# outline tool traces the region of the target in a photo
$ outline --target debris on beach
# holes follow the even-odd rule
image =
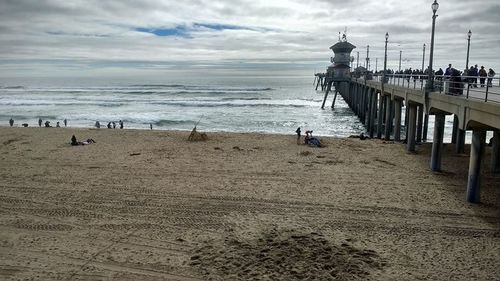
[[[208,140],[208,137],[206,133],[201,133],[197,132],[196,125],[191,132],[188,138],[188,141],[204,141]]]
[[[262,233],[259,237],[251,239],[243,239],[231,235],[220,241],[208,241],[195,250],[190,259],[190,265],[194,267],[208,279],[224,276],[231,280],[248,280],[266,276],[269,280],[345,280],[366,279],[375,270],[382,269],[386,263],[375,251],[366,249],[358,249],[346,242],[336,245],[321,234],[316,232],[300,232],[292,230],[279,230],[275,228]]]

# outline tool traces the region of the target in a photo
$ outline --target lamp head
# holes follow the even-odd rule
[[[388,32],[386,32],[385,37],[386,40],[388,40],[389,36]]]
[[[467,34],[468,38],[469,39],[470,39],[472,34],[471,30],[469,30]]]
[[[437,0],[435,0],[433,4],[431,6],[433,12],[436,13],[439,7],[439,3],[438,5]]]

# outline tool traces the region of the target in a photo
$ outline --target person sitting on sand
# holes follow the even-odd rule
[[[76,137],[75,136],[74,134],[71,139],[71,144],[72,146],[81,145],[86,145],[94,143],[97,143],[92,139],[88,139],[85,141],[81,142],[77,141]]]
[[[50,125],[50,121],[46,121],[45,123],[45,127],[52,127]]]
[[[320,138],[313,137],[312,134],[313,131],[311,130],[309,130],[305,132],[306,134],[305,140],[305,144],[311,146],[322,147],[322,145],[319,139]]]

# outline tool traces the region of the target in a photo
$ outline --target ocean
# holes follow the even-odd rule
[[[15,119],[15,127],[27,122],[31,126],[38,126],[38,118],[49,122],[53,126],[67,118],[69,127],[92,128],[98,120],[103,128],[110,122],[124,121],[124,128],[149,129],[151,123],[154,130],[190,130],[197,124],[198,130],[208,132],[235,132],[281,134],[295,134],[296,127],[301,127],[302,131],[313,130],[315,135],[324,136],[345,137],[365,132],[365,128],[339,95],[333,110],[329,109],[334,95],[329,96],[324,111],[321,107],[324,93],[314,90],[313,75],[309,77],[254,77],[194,77],[170,79],[62,79],[21,79],[0,81],[0,125],[7,126],[10,118]],[[447,115],[444,142],[450,142],[453,119]],[[432,141],[433,115],[429,121],[428,141]],[[470,143],[470,132],[465,140]]]
[[[198,130],[210,132],[246,132],[284,134],[295,134],[296,127],[301,127],[302,131],[313,130],[315,135],[343,137],[364,132],[363,126],[341,98],[337,99],[335,109],[321,109],[323,94],[314,90],[313,82],[314,76],[309,77],[244,77],[212,78],[141,81],[122,80],[116,81],[84,81],[78,80],[46,81],[42,79],[28,81],[4,82],[0,84],[0,122],[2,126],[8,126],[8,119],[13,118],[17,127],[26,122],[31,126],[38,126],[38,118],[49,122],[54,127],[59,120],[62,126],[64,118],[68,120],[68,126],[91,128],[98,120],[103,128],[110,122],[123,120],[125,128],[149,129],[151,123],[156,130],[190,130],[197,124]]]

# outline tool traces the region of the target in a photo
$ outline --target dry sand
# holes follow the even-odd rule
[[[407,154],[402,144],[372,140],[322,138],[327,148],[312,148],[297,144],[294,136],[212,133],[206,142],[187,142],[188,132],[55,128],[0,128],[0,280],[363,280],[500,280],[500,177],[488,173],[490,148],[487,148],[481,204],[473,205],[465,202],[468,155],[453,155],[453,145],[446,145],[441,174],[428,171],[431,144],[418,145],[418,154]],[[72,147],[68,143],[73,133],[80,140],[92,137],[97,143],[91,145]]]

